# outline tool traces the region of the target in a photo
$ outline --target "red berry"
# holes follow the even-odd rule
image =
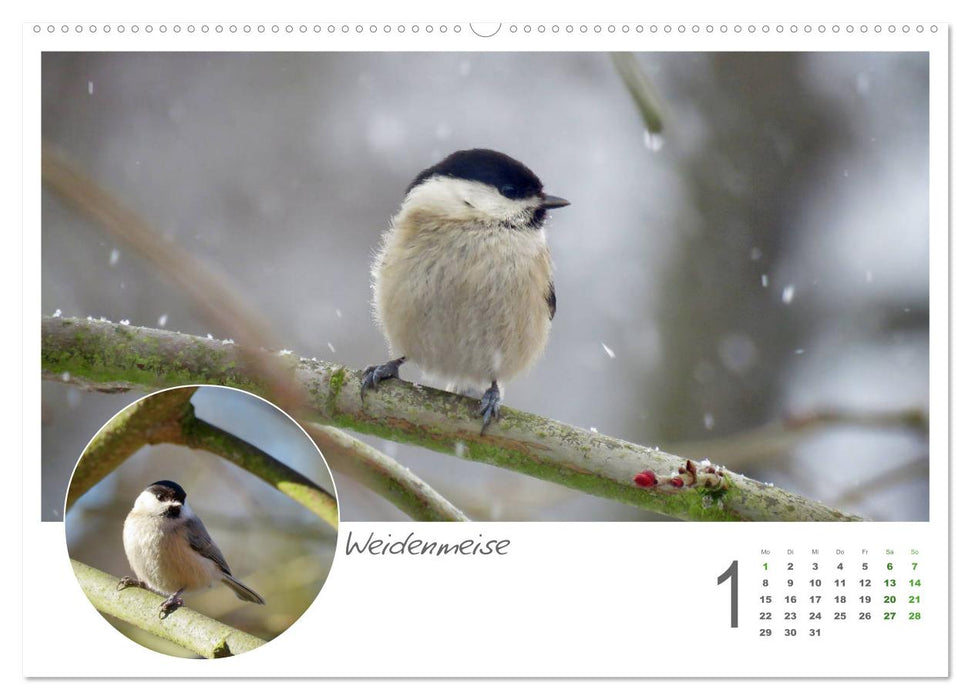
[[[633,479],[634,483],[639,486],[645,488],[651,488],[657,485],[657,478],[653,471],[649,470],[646,470],[635,475]]]
[[[679,477],[675,477],[670,480],[671,485],[677,488],[680,488],[684,486],[684,482],[682,478]]]

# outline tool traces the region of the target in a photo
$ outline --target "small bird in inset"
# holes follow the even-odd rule
[[[502,383],[532,366],[544,349],[556,309],[553,267],[544,227],[549,210],[569,205],[567,200],[545,193],[540,179],[522,163],[502,153],[485,148],[458,151],[418,174],[383,239],[372,266],[374,315],[386,338],[393,360],[366,368],[360,392],[376,388],[382,380],[398,377],[399,367],[408,359],[427,373],[447,383],[447,388],[486,387],[480,406],[483,434],[490,423],[499,418]]]
[[[118,585],[119,590],[133,585],[146,588],[169,597],[160,605],[160,617],[164,617],[183,605],[182,592],[210,587],[219,581],[231,589],[239,599],[263,605],[265,601],[260,595],[233,576],[223,555],[211,538],[202,522],[186,502],[186,493],[179,484],[163,479],[148,486],[137,498],[125,521],[123,533],[124,549],[135,578],[125,576]]]

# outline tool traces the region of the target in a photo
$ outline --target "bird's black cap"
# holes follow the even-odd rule
[[[524,164],[500,152],[487,149],[458,150],[440,162],[422,171],[409,186],[408,191],[435,175],[448,176],[482,183],[494,186],[502,195],[510,199],[524,199],[542,194],[543,187],[539,178]]]
[[[175,482],[167,480],[163,480],[151,484],[146,490],[154,494],[159,501],[173,501],[181,503],[185,503],[186,497],[186,493],[182,487]]]

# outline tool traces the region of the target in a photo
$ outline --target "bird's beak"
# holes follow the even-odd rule
[[[567,206],[571,203],[567,200],[553,195],[548,195],[544,194],[540,205],[545,209],[553,209]]]

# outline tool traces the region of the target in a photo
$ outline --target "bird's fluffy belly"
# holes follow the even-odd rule
[[[476,240],[466,236],[453,242],[442,235],[439,250],[432,254],[426,249],[422,255],[394,255],[395,265],[384,264],[375,289],[376,312],[395,356],[403,355],[421,367],[423,371],[450,382],[477,385],[506,380],[529,367],[544,349],[550,326],[549,309],[545,296],[551,277],[551,265],[545,241],[540,234],[530,239],[497,236]]]
[[[163,538],[163,528],[148,525],[136,527],[130,516],[125,525],[123,537],[125,550],[134,573],[139,580],[157,592],[167,595],[182,589],[191,590],[207,587],[222,577],[217,565],[211,560],[202,557],[192,550],[182,533],[170,533]]]

